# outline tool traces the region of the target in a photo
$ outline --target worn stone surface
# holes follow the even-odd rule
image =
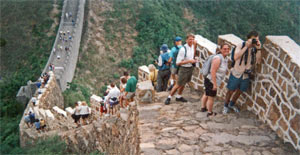
[[[139,104],[139,130],[141,143],[144,145],[145,143],[150,144],[151,147],[155,146],[154,150],[160,150],[164,154],[210,154],[237,154],[235,155],[250,154],[253,152],[253,147],[255,148],[256,154],[263,154],[264,149],[265,150],[272,153],[272,148],[276,147],[282,150],[286,154],[297,154],[294,150],[286,149],[286,146],[267,125],[257,120],[255,115],[250,112],[243,110],[239,115],[232,112],[226,115],[221,114],[223,106],[222,102],[215,102],[213,110],[218,113],[216,116],[208,118],[205,112],[200,112],[200,96],[195,92],[191,92],[187,89],[183,95],[189,102],[185,103],[177,102],[173,98],[170,105],[164,105],[163,101],[167,98],[168,94],[163,92],[157,94],[159,102],[157,102],[150,104]],[[140,153],[144,153],[142,148]]]

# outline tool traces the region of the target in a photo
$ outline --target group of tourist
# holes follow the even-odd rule
[[[77,125],[78,128],[81,124],[80,118],[81,118],[83,126],[84,125],[88,124],[87,123],[87,119],[89,115],[91,112],[91,111],[86,102],[84,101],[82,102],[76,102],[75,104],[74,113],[71,115]]]
[[[114,114],[116,110],[115,106],[119,104],[121,108],[127,108],[130,102],[132,102],[134,98],[136,89],[137,80],[135,76],[130,76],[128,72],[124,72],[123,76],[121,77],[120,78],[120,84],[119,88],[112,82],[108,87],[107,85],[107,89],[104,95],[104,101],[101,105],[100,111],[102,116],[102,113],[107,113],[104,115],[109,116],[111,113],[112,115]]]
[[[201,72],[207,70],[206,74],[202,73],[204,77],[204,82],[205,92],[201,99],[202,104],[201,109],[202,113],[208,111],[207,116],[212,116],[217,114],[212,111],[215,96],[217,95],[217,90],[224,78],[228,69],[228,59],[231,59],[232,63],[230,71],[230,76],[227,85],[228,90],[226,94],[226,98],[224,104],[223,114],[227,114],[231,108],[234,112],[239,112],[239,108],[235,106],[235,104],[240,95],[247,90],[250,84],[250,78],[252,74],[252,68],[256,63],[260,63],[261,59],[261,44],[259,38],[259,34],[255,31],[251,31],[247,36],[247,40],[233,49],[231,53],[231,58],[228,58],[231,48],[230,44],[224,43],[217,48],[216,54],[206,59],[204,64],[201,69]],[[150,72],[149,79],[158,92],[170,90],[169,95],[165,101],[165,105],[169,105],[173,96],[174,96],[177,91],[176,101],[187,102],[187,100],[181,96],[186,84],[190,82],[192,77],[193,69],[196,63],[199,63],[199,55],[196,50],[197,46],[193,33],[186,36],[186,44],[182,45],[182,38],[178,36],[174,40],[174,46],[170,51],[165,43],[162,45],[160,54],[157,61],[158,71],[152,63],[148,67]]]
[[[36,118],[34,113],[30,111],[28,112],[30,113],[25,114],[24,119],[26,124],[28,128],[32,127],[34,125],[37,131],[39,132],[44,130],[46,126],[46,123],[44,119],[38,119]]]

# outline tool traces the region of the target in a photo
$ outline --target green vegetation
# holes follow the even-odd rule
[[[1,154],[9,154],[20,149],[19,146],[19,140],[18,125],[24,110],[24,106],[16,101],[16,96],[17,92],[21,86],[26,84],[28,80],[36,81],[47,61],[55,38],[55,36],[47,36],[53,21],[49,16],[49,14],[53,7],[53,1],[34,1],[30,0],[24,1],[18,0],[20,1],[1,1],[0,9],[2,13],[0,14],[1,18],[0,26],[1,42],[0,52],[1,56],[1,66],[0,75],[1,73],[0,87],[1,91],[0,96],[0,125],[1,133],[0,131],[1,145],[0,149]],[[62,0],[58,0],[60,8],[62,4]],[[39,152],[27,152],[36,154]]]
[[[37,144],[26,144],[29,145],[25,148],[16,148],[14,149],[9,153],[14,154],[49,154],[62,155],[68,153],[67,146],[65,142],[61,140],[58,136],[53,136],[55,137],[50,137],[45,140],[39,140],[35,143]]]

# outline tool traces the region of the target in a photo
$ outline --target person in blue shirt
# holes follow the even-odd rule
[[[164,53],[160,54],[160,55],[158,59],[158,70],[159,68],[157,79],[157,92],[166,91],[168,83],[168,81],[170,77],[170,63],[168,62],[169,58],[168,48],[167,44],[163,44],[161,47],[161,51]]]
[[[169,54],[170,57],[168,61],[171,65],[171,73],[170,88],[169,86],[168,90],[171,90],[175,84],[176,80],[177,80],[178,66],[176,65],[176,61],[179,49],[182,47],[182,38],[178,36],[174,39],[174,44],[175,44],[173,48],[172,46],[171,52]]]

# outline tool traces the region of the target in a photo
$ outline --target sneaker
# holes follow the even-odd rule
[[[237,108],[239,107],[233,106],[235,105],[231,106],[230,105],[228,106],[231,110],[232,109],[237,113],[238,113],[241,111]]]
[[[167,98],[165,102],[165,105],[169,105],[171,100],[171,98]]]
[[[187,102],[187,100],[182,97],[178,98],[176,98],[176,101],[185,102]]]
[[[229,108],[228,107],[224,107],[223,112],[223,114],[227,114],[229,112]]]

